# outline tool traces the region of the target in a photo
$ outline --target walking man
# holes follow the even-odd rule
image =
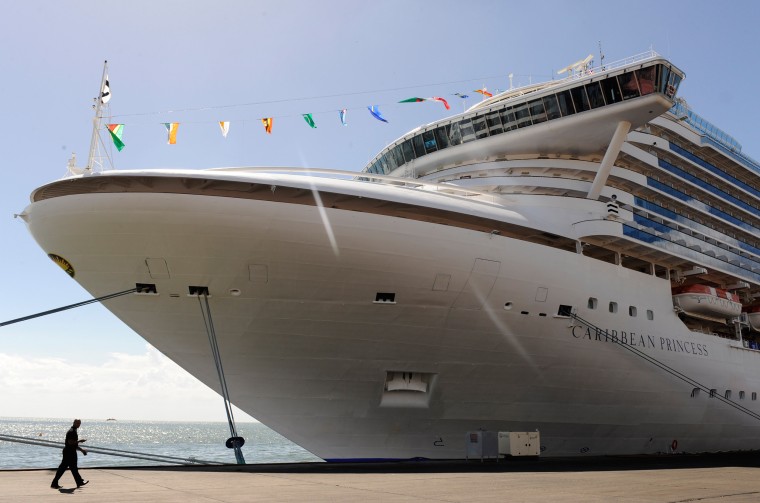
[[[81,424],[80,419],[75,419],[72,426],[68,431],[66,435],[65,446],[62,452],[62,461],[58,468],[54,479],[51,484],[51,488],[56,489],[62,488],[58,483],[61,477],[67,468],[70,469],[78,488],[86,485],[88,481],[83,480],[78,471],[77,462],[77,450],[81,451],[83,455],[87,455],[87,451],[78,445],[87,439],[79,440],[77,430]]]

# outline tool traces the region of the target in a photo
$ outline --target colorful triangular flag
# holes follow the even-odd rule
[[[425,101],[425,99],[417,97],[414,97],[399,101],[399,103],[406,103],[421,102]]]
[[[220,121],[219,123],[224,139],[227,135],[229,131],[229,126],[231,124],[227,121]]]
[[[481,94],[485,97],[492,97],[493,95],[492,93],[488,92],[486,88],[484,87],[485,88],[475,90],[472,92],[476,92]]]
[[[167,130],[167,144],[176,144],[176,137],[179,123],[174,122],[172,123],[163,123]]]
[[[469,98],[469,96],[465,94],[458,93],[454,93],[454,95],[459,97],[463,99],[465,99]]]
[[[311,113],[307,113],[309,114],[303,114],[304,119],[311,128],[316,128],[316,126]]]
[[[117,150],[120,151],[124,148],[125,144],[123,143],[122,139],[124,124],[108,124],[107,128]]]
[[[267,134],[271,134],[272,130],[273,122],[273,117],[268,117],[270,118],[262,118],[261,120],[265,128],[265,130]]]
[[[339,114],[340,120],[343,126],[347,126],[346,118],[347,110],[347,109],[343,109],[339,111]]]
[[[434,100],[442,102],[444,105],[446,110],[449,110],[450,108],[450,107],[447,101],[444,99],[440,97],[431,97],[430,100]]]
[[[377,119],[383,122],[388,123],[388,121],[384,118],[382,116],[377,105],[372,105],[374,106],[368,106],[367,108],[372,115]]]

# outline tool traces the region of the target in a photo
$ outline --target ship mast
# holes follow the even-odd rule
[[[92,174],[95,170],[95,166],[99,167],[101,171],[103,167],[102,160],[99,149],[99,133],[101,121],[101,111],[104,105],[110,98],[110,90],[106,88],[107,78],[107,59],[104,63],[104,67],[100,86],[97,97],[93,106],[95,111],[93,119],[93,127],[89,154],[87,164],[85,170],[85,174]]]

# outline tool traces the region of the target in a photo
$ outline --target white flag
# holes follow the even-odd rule
[[[109,101],[111,97],[110,89],[109,84],[108,77],[106,74],[106,76],[100,99],[102,104],[107,104]]]
[[[229,130],[229,124],[231,124],[227,121],[221,121],[219,123],[223,136],[225,139]]]

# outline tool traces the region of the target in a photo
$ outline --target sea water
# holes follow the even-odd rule
[[[87,439],[82,448],[97,447],[183,458],[192,458],[201,461],[236,463],[233,449],[228,449],[224,444],[230,436],[229,424],[220,422],[173,422],[151,421],[101,420],[82,419],[82,424],[78,431],[79,439]],[[237,433],[246,440],[242,450],[246,463],[320,462],[320,459],[260,423],[245,422],[236,424]],[[44,447],[0,440],[0,469],[18,469],[55,468],[61,462],[61,448]],[[8,435],[63,443],[66,434],[72,423],[72,419],[0,418],[0,435]],[[85,456],[79,453],[78,461],[79,467],[140,466],[167,465],[171,463],[114,456],[92,452]]]

